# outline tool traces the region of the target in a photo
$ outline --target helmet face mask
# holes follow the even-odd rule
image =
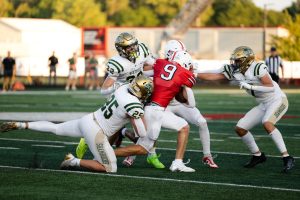
[[[169,60],[171,60],[175,52],[180,51],[186,51],[186,47],[185,46],[181,41],[177,40],[170,40],[166,43],[165,47],[164,52],[165,59],[166,58]]]
[[[131,61],[135,61],[135,60],[139,55],[138,40],[132,35],[126,32],[123,32],[117,37],[115,42],[115,46],[120,56],[121,56]]]
[[[192,70],[193,68],[193,61],[191,56],[185,51],[177,51],[179,52],[175,52],[173,57],[174,57],[171,61],[178,63],[180,66],[188,70]]]
[[[242,74],[243,73],[244,74],[250,66],[254,60],[255,59],[255,55],[252,49],[246,46],[240,46],[234,50],[230,58],[231,63],[236,71],[238,68]]]
[[[152,79],[149,78],[143,75],[139,75],[141,76],[138,76],[129,84],[129,88],[128,88],[131,93],[138,98],[144,101],[145,100],[146,100],[151,96],[153,89],[153,83]]]

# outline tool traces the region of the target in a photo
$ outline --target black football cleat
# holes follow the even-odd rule
[[[253,155],[251,159],[248,163],[243,166],[246,168],[252,168],[256,166],[257,164],[265,162],[267,158],[266,157],[264,153],[260,153],[262,154],[259,156],[255,156]]]
[[[284,167],[282,172],[286,173],[290,171],[295,165],[295,159],[293,157],[289,156],[281,158],[283,159]]]

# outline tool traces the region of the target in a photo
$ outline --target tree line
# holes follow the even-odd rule
[[[89,26],[140,26],[145,27],[162,26],[166,26],[178,13],[187,0],[93,0],[0,0],[0,17],[40,18],[62,19],[78,27]],[[201,14],[195,22],[193,26],[248,26],[263,26],[264,9],[258,7],[250,0],[214,0],[212,4]],[[300,48],[300,21],[299,17],[300,13],[300,0],[296,0],[291,6],[280,12],[278,11],[268,10],[267,15],[267,26],[282,26],[287,28],[291,34],[289,38],[273,38],[273,43],[278,45],[279,52],[284,54],[287,59],[300,59],[300,51],[289,52],[282,52],[286,47],[290,51],[294,49]]]

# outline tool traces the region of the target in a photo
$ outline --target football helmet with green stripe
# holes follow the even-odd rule
[[[250,47],[244,46],[240,46],[235,49],[231,55],[230,59],[231,63],[235,69],[239,69],[241,73],[243,73],[244,74],[253,62],[255,58],[255,55],[253,51]]]
[[[143,75],[140,75],[133,79],[132,81],[129,85],[129,91],[138,98],[142,100],[146,100],[151,96],[153,89],[153,83],[152,79],[147,77]]]
[[[115,46],[120,56],[121,56],[128,59],[129,60],[134,62],[137,57],[139,56],[139,52],[138,41],[132,34],[125,32],[124,32],[117,36],[115,43]]]

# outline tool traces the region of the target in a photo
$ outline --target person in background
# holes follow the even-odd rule
[[[271,47],[270,51],[271,55],[270,56],[266,58],[265,63],[268,67],[269,74],[271,75],[272,80],[273,80],[277,83],[279,83],[279,67],[281,67],[282,77],[282,78],[284,77],[284,73],[282,60],[280,56],[279,56],[275,47]]]
[[[11,53],[9,50],[7,53],[7,57],[4,58],[2,62],[3,66],[3,74],[4,78],[3,85],[3,92],[7,91],[12,89],[12,80],[16,73],[15,63],[15,59],[11,57]]]
[[[56,84],[56,65],[58,64],[58,60],[56,56],[55,55],[55,51],[53,51],[52,56],[50,56],[48,60],[49,62],[49,69],[50,67],[49,76],[49,85],[52,85],[52,76],[53,78],[53,82],[55,86]]]
[[[84,81],[84,87],[87,88],[88,88],[88,87],[90,84],[90,76],[89,61],[91,56],[88,52],[86,55],[85,53],[84,62],[85,66]]]
[[[88,62],[90,73],[89,90],[93,90],[95,86],[96,89],[98,85],[97,86],[98,80],[98,69],[97,71],[98,61],[96,57],[95,58],[95,53],[92,53],[92,55]]]
[[[66,87],[65,88],[66,91],[68,91],[71,85],[73,91],[74,90],[78,89],[76,87],[77,76],[76,71],[77,60],[77,56],[76,53],[73,53],[73,56],[68,60],[70,68],[69,71],[69,75]]]

